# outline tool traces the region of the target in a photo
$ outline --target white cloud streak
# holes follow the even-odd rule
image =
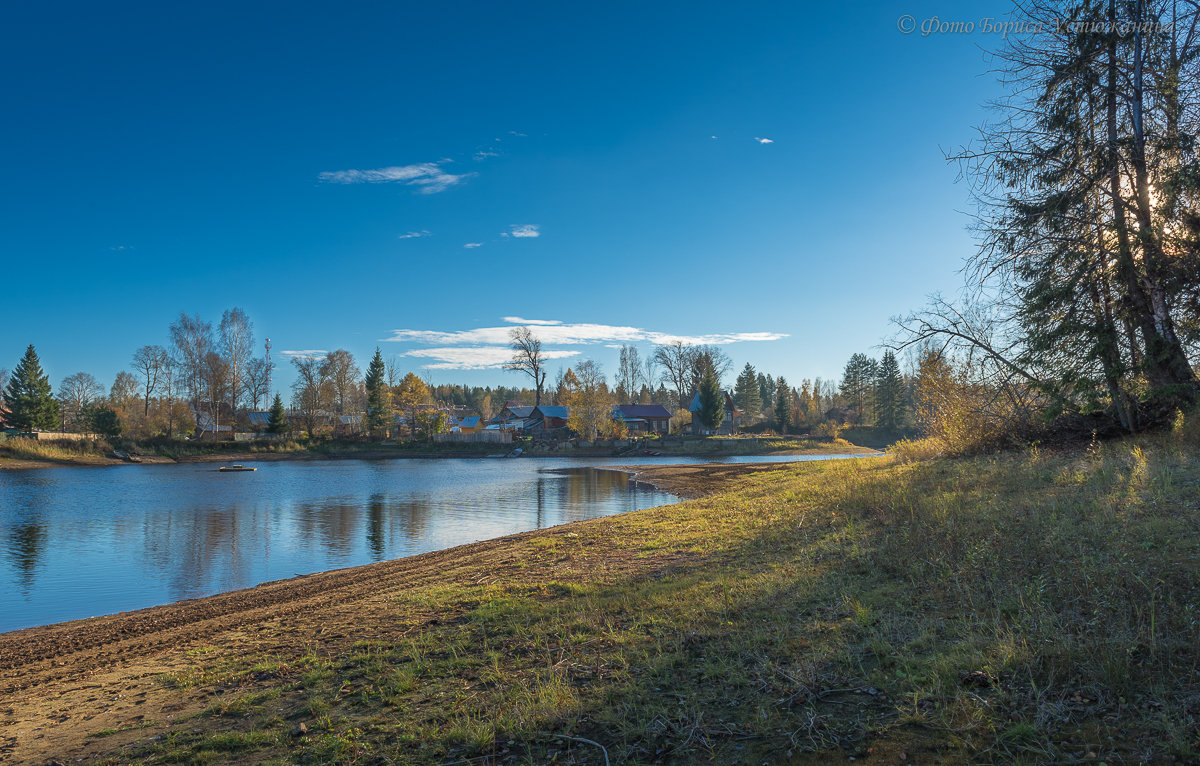
[[[434,194],[459,184],[477,174],[473,173],[455,174],[448,173],[441,168],[442,162],[436,162],[365,170],[355,169],[323,172],[317,175],[321,181],[339,184],[382,183],[400,183],[405,185],[418,187],[421,194]]]
[[[754,140],[761,144],[769,144],[774,143],[773,139],[767,138],[755,137]]]
[[[425,369],[438,370],[475,370],[499,368],[512,358],[512,350],[507,346],[465,346],[463,347],[445,347],[411,350],[402,354],[403,357],[430,359],[435,361],[421,366]],[[582,352],[571,350],[543,350],[542,354],[544,359],[561,359],[579,355]]]
[[[540,237],[540,225],[534,224],[514,225],[511,225],[511,236],[515,238],[535,238]]]
[[[559,325],[565,324],[560,320],[528,319],[514,316],[512,317],[502,317],[504,322],[516,325],[544,326]]]
[[[477,248],[482,246],[482,243],[470,242],[463,245],[464,248],[469,249]]]
[[[301,358],[308,359],[322,357],[329,353],[325,350],[284,350],[280,352],[283,356],[290,358]]]
[[[428,344],[435,348],[409,350],[404,356],[427,358],[437,360],[428,369],[476,369],[497,368],[512,356],[508,346],[512,329],[517,326],[530,326],[542,343],[547,359],[564,358],[577,355],[581,351],[546,348],[556,346],[589,345],[596,344],[610,346],[639,343],[664,344],[677,341],[695,345],[705,344],[720,345],[745,342],[765,342],[787,338],[788,334],[769,332],[734,332],[699,335],[680,335],[635,327],[587,323],[567,323],[560,320],[528,319],[511,316],[504,318],[505,326],[486,327],[457,331],[398,329],[385,342]]]
[[[398,239],[402,239],[422,238],[431,236],[431,232],[427,230],[423,230],[419,231],[411,231],[404,234],[398,235]]]

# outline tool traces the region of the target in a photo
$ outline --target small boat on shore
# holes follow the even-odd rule
[[[257,467],[250,467],[240,464],[234,464],[230,466],[221,466],[218,470],[221,472],[249,472],[258,470]]]

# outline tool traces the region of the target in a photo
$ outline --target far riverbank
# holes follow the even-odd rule
[[[103,441],[45,442],[17,439],[0,442],[0,470],[19,470],[54,467],[97,467],[136,464],[169,464],[203,462],[232,463],[348,459],[373,460],[406,459],[479,458],[504,454],[521,445],[523,457],[584,457],[645,456],[648,451],[664,457],[715,458],[741,456],[856,455],[878,454],[879,450],[854,444],[842,439],[817,439],[802,437],[733,437],[647,439],[634,444],[544,449],[522,445],[433,443],[374,443],[336,440],[206,444],[188,441],[114,442]],[[115,456],[117,450],[135,457],[132,461]]]

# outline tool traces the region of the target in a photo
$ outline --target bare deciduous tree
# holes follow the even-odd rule
[[[531,376],[535,384],[535,406],[540,406],[542,394],[547,373],[543,370],[544,360],[540,341],[527,326],[514,328],[511,332],[511,346],[513,353],[513,358],[508,362],[504,364],[504,369],[512,371],[523,372]]]
[[[270,372],[267,361],[263,358],[254,358],[247,363],[243,381],[245,394],[249,399],[251,409],[258,410],[260,400],[265,404],[269,396]]]
[[[212,326],[197,315],[189,316],[182,312],[178,319],[170,326],[169,331],[180,384],[194,406],[198,406],[204,391],[206,356],[213,351]]]
[[[329,408],[332,397],[332,387],[324,373],[325,367],[324,359],[320,357],[293,357],[292,361],[297,373],[297,380],[292,384],[293,394],[293,406],[299,413],[309,437],[313,437],[322,414]]]
[[[142,380],[143,402],[143,419],[148,418],[151,397],[159,388],[169,363],[169,355],[164,347],[156,345],[147,345],[138,349],[133,356],[133,363]]]
[[[58,396],[60,403],[64,425],[76,426],[80,424],[82,415],[87,406],[103,396],[105,392],[104,388],[91,373],[79,372],[65,378],[60,385]]]
[[[632,345],[621,346],[619,357],[619,363],[616,382],[617,396],[620,401],[632,403],[638,395],[644,369],[641,360],[637,347]]]
[[[329,380],[332,387],[338,415],[345,414],[347,400],[353,398],[356,385],[361,377],[361,373],[355,362],[353,355],[349,351],[342,349],[337,349],[326,354],[324,375]]]
[[[678,398],[680,408],[686,409],[690,395],[689,386],[692,376],[695,347],[678,340],[655,347],[653,358],[662,369],[662,380],[674,389]]]
[[[243,384],[246,367],[250,360],[254,341],[253,334],[253,324],[241,308],[236,307],[223,313],[219,328],[221,350],[227,369],[228,395],[231,409],[236,416],[240,392]]]

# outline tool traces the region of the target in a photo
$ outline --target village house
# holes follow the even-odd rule
[[[669,432],[671,413],[661,405],[622,404],[614,407],[613,418],[622,421],[631,435],[652,433],[659,434],[665,434]]]
[[[482,419],[478,416],[467,416],[459,419],[450,429],[450,432],[467,434],[480,433],[483,429]]]
[[[733,399],[729,392],[724,392],[725,401],[724,408],[724,419],[717,429],[709,429],[700,422],[699,415],[701,409],[699,393],[697,392],[693,397],[689,410],[692,415],[691,432],[696,435],[731,435],[741,423],[741,412],[735,407]]]
[[[484,430],[523,432],[528,430],[532,424],[531,418],[535,407],[522,405],[514,402],[508,402],[487,425]]]
[[[569,406],[541,405],[534,408],[530,414],[528,430],[533,433],[544,434],[565,433],[569,416]]]

